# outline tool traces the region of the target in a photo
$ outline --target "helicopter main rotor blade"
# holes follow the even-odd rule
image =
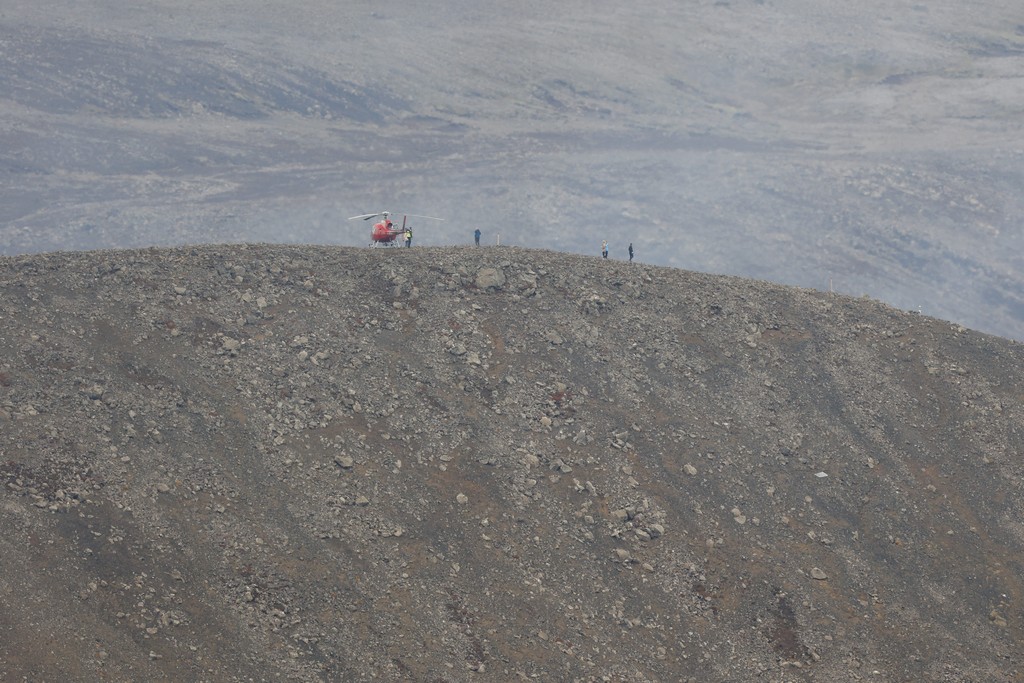
[[[405,214],[410,217],[424,218],[441,221],[443,221],[446,219],[440,218],[427,216],[412,214]]]
[[[384,214],[380,213],[374,213],[372,214],[366,214],[355,216],[348,218],[348,220],[354,220],[358,219],[367,220]]]

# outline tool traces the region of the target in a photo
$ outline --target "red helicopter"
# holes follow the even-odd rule
[[[396,227],[390,218],[391,212],[385,211],[376,213],[360,215],[351,217],[347,220],[368,220],[380,216],[382,220],[374,224],[371,233],[371,246],[394,246],[399,243],[396,240],[404,235],[407,229],[407,218],[412,217],[443,221],[444,219],[434,217],[411,214],[404,214],[401,228]],[[408,229],[411,231],[411,225]]]

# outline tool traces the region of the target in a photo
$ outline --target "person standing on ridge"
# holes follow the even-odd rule
[[[628,249],[628,251],[629,261],[632,262],[634,255],[634,251],[632,243],[630,243]]]
[[[405,232],[405,245],[407,248],[411,247],[411,243],[413,234],[411,227],[408,227]]]
[[[480,245],[481,231],[478,227],[474,233],[475,243],[476,247]]]
[[[602,243],[602,257],[607,259],[608,255],[608,243],[605,239]]]

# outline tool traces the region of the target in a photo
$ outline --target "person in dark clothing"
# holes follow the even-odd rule
[[[630,243],[628,249],[628,254],[630,263],[633,259],[634,255],[634,251],[632,243]]]
[[[478,227],[474,233],[475,243],[476,247],[480,245],[481,231]]]

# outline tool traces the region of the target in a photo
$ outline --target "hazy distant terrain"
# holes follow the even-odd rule
[[[0,681],[301,681],[544,682],[1013,683],[1022,679],[1024,577],[1024,355],[1021,344],[866,300],[739,279],[548,251],[470,246],[380,250],[322,246],[214,246],[0,257]]]
[[[630,240],[642,261],[870,296],[1001,335],[1024,339],[1024,232],[1022,225],[1024,174],[1024,18],[1015,2],[839,3],[804,0],[691,2],[521,2],[491,6],[467,2],[148,2],[55,0],[0,9],[0,253],[247,241],[364,245],[368,226],[344,218],[381,209],[444,217],[445,223],[415,223],[418,245],[466,243],[479,225],[486,241],[596,254],[603,238],[621,259]]]

